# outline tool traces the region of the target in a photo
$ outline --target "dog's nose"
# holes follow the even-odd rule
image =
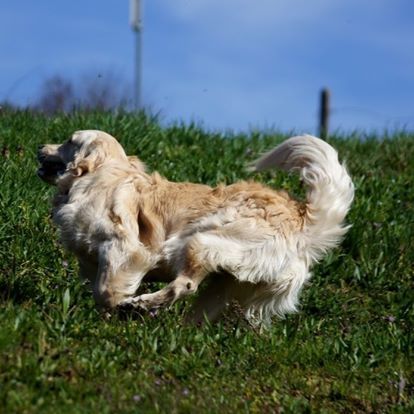
[[[45,154],[43,154],[43,151],[42,151],[45,146],[46,145],[40,145],[38,146],[37,157],[40,162],[42,162],[45,158]]]

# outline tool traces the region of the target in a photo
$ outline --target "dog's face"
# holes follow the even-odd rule
[[[74,177],[79,177],[87,173],[95,171],[98,167],[108,162],[115,161],[127,161],[128,159],[122,147],[117,140],[108,134],[101,131],[89,130],[84,131],[78,131],[73,134],[71,138],[62,144],[49,144],[39,147],[38,154],[38,158],[40,165],[37,173],[40,178],[49,184],[56,185],[58,178],[64,174],[67,173]]]

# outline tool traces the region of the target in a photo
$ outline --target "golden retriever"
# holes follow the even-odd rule
[[[213,283],[203,291],[195,305],[194,320],[216,319],[230,301],[237,301],[248,319],[254,323],[269,322],[273,315],[281,316],[296,309],[299,291],[310,275],[309,268],[329,249],[337,245],[349,227],[342,224],[354,197],[354,187],[345,167],[339,163],[336,151],[323,140],[307,135],[290,138],[262,157],[254,165],[254,169],[279,168],[288,171],[297,170],[307,188],[306,202],[299,202],[287,194],[255,182],[240,182],[227,186],[221,185],[215,188],[200,184],[171,182],[156,173],[148,174],[144,165],[137,157],[128,157],[116,139],[103,131],[88,130],[76,132],[62,145],[45,145],[39,148],[38,158],[41,165],[37,173],[44,181],[57,186],[52,218],[59,228],[62,244],[78,258],[81,276],[89,280],[96,303],[106,308],[127,306],[149,310],[168,305],[194,292],[208,275],[216,273]],[[154,293],[138,294],[137,290],[144,278],[153,276],[170,283]]]

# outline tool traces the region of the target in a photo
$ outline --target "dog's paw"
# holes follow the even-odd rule
[[[123,312],[130,312],[134,310],[135,310],[135,308],[133,304],[128,302],[124,303],[122,303],[117,305],[117,310]]]
[[[141,300],[140,296],[136,296],[138,297],[133,297],[126,299],[117,305],[118,309],[121,309],[125,311],[141,310],[145,310],[145,311],[149,310],[147,306],[146,305],[145,301]]]
[[[125,303],[118,304],[116,308],[116,313],[117,317],[121,320],[138,319],[142,319],[144,311],[142,308],[134,306],[135,305],[129,302],[123,302]]]

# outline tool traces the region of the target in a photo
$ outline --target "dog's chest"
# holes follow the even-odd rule
[[[56,207],[53,212],[53,219],[59,230],[61,241],[66,248],[78,255],[81,254],[96,255],[101,243],[114,237],[114,229],[113,222],[111,221],[103,203],[85,199],[67,203]]]

